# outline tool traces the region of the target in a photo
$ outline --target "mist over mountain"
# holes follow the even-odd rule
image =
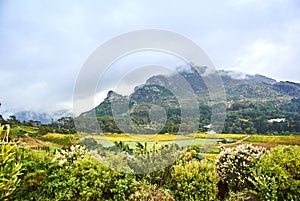
[[[209,98],[209,92],[205,80],[207,67],[199,67],[191,65],[188,66],[178,67],[177,69],[179,76],[174,74],[171,76],[159,75],[150,77],[143,85],[136,86],[134,92],[129,96],[123,96],[112,91],[109,92],[106,99],[99,105],[95,109],[97,116],[111,115],[109,101],[122,101],[126,100],[130,103],[130,107],[139,103],[149,103],[151,102],[162,105],[166,107],[173,107],[179,103],[172,91],[177,89],[178,85],[174,84],[179,82],[179,77],[185,79],[190,86],[197,97],[199,102],[207,102]],[[283,81],[277,82],[276,80],[259,74],[251,75],[240,72],[221,70],[216,72],[222,80],[226,95],[226,102],[242,101],[250,102],[263,101],[272,101],[287,102],[294,98],[300,98],[300,84],[287,81]],[[89,112],[81,114],[87,116]]]
[[[27,111],[21,111],[11,112],[8,114],[5,115],[8,116],[13,115],[20,121],[28,121],[32,120],[35,121],[39,121],[43,124],[48,124],[54,122],[52,121],[56,121],[62,117],[66,117],[75,116],[68,110],[60,110],[52,112],[46,113],[48,112],[42,112],[26,110]]]

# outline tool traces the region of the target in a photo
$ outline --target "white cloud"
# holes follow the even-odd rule
[[[245,72],[254,73],[263,69],[270,67],[270,64],[274,63],[274,58],[279,55],[281,51],[282,52],[281,48],[272,43],[268,42],[265,40],[258,40],[254,42],[245,47],[240,56],[237,57],[234,63],[234,69]]]
[[[71,105],[73,88],[78,73],[85,60],[94,49],[109,39],[122,33],[138,29],[151,28],[165,29],[177,32],[186,36],[197,43],[212,59],[217,68],[236,69],[243,72],[258,73],[273,77],[279,80],[285,79],[300,82],[299,56],[300,48],[300,2],[296,0],[283,0],[201,1],[193,0],[186,2],[178,0],[172,1],[140,1],[136,0],[128,1],[115,0],[111,1],[75,1],[64,1],[13,0],[0,2],[0,88],[10,89],[0,92],[0,101],[6,100],[2,107],[11,108],[21,107],[38,108]],[[41,90],[34,90],[35,86]]]
[[[300,78],[299,76],[300,72],[298,67],[300,62],[299,54],[300,50],[300,41],[298,36],[300,35],[300,21],[294,21],[290,22],[283,25],[284,29],[277,31],[280,33],[274,33],[274,37],[264,38],[259,38],[244,45],[244,46],[236,56],[235,60],[233,61],[232,66],[228,66],[229,69],[245,72],[252,74],[256,74],[257,73],[269,76],[275,78],[279,80],[287,80],[299,82]]]

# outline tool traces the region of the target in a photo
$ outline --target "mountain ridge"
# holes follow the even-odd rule
[[[276,100],[280,101],[287,100],[285,101],[300,97],[300,84],[298,83],[287,81],[281,81],[277,82],[276,80],[260,74],[250,75],[245,73],[233,71],[221,70],[217,71],[223,82],[226,93],[226,101],[250,101],[255,99]],[[146,101],[147,102],[156,100],[160,97],[165,97],[165,101],[169,101],[174,102],[175,100],[170,93],[168,93],[162,89],[164,87],[168,89],[174,87],[172,82],[169,81],[173,79],[173,77],[167,77],[163,75],[156,75],[147,79],[146,83],[135,87],[134,92],[128,96],[123,96],[112,91],[108,92],[106,99],[96,107],[96,113],[103,109],[99,109],[106,101],[115,99],[114,97],[121,97],[127,101],[130,101],[127,99],[133,99],[133,103]],[[208,95],[208,89],[203,78],[196,73],[197,71],[195,66],[190,66],[190,69],[184,68],[180,68],[179,72],[182,77],[187,80],[196,94],[201,93]],[[200,68],[199,72],[205,72],[205,68]],[[81,114],[85,116],[88,111]],[[166,100],[167,98],[171,98],[170,100]],[[109,114],[107,111],[105,115]]]
[[[216,78],[205,72],[207,68],[194,69],[198,67],[190,65],[190,69],[186,68],[180,68],[177,75],[175,74],[166,76],[162,75],[151,76],[145,83],[134,88],[134,92],[128,96],[123,96],[112,91],[108,92],[107,97],[96,107],[89,111],[83,113],[77,118],[81,120],[81,125],[82,131],[87,131],[91,124],[89,122],[92,118],[94,122],[98,122],[102,132],[126,133],[171,133],[182,132],[181,127],[186,133],[193,132],[194,123],[199,118],[199,131],[203,132],[208,130],[209,126],[212,122],[212,108],[221,109],[220,104],[224,104],[227,109],[226,114],[226,118],[222,132],[227,133],[260,133],[275,132],[279,133],[300,132],[300,98],[300,84],[287,81],[278,81],[259,74],[251,75],[239,72],[221,70],[217,71],[223,82],[226,97],[219,102],[212,101],[205,80],[211,82],[210,78]],[[278,124],[270,124],[268,120],[278,118],[287,120]],[[193,97],[190,93],[196,98],[196,102],[192,102]],[[187,83],[190,87],[182,88]],[[132,126],[129,119],[136,125]],[[195,117],[195,111],[200,111]],[[203,76],[211,76],[207,78]],[[184,115],[185,119],[181,119]]]

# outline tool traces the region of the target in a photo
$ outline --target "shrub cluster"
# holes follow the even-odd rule
[[[84,156],[83,158],[79,158],[70,165],[63,168],[54,165],[49,170],[48,177],[44,179],[43,184],[39,190],[39,199],[46,200],[126,200],[131,192],[131,190],[133,179],[130,175],[121,174],[105,167],[92,157],[88,156]]]
[[[10,195],[9,200],[128,200],[129,195],[132,194],[134,179],[133,175],[123,174],[112,170],[104,166],[97,160],[93,157],[89,155],[87,151],[82,147],[78,146],[72,146],[67,150],[63,150],[60,152],[56,152],[53,158],[47,155],[47,153],[39,150],[24,150],[22,154],[23,169],[22,170],[23,175],[20,186]]]
[[[287,200],[300,201],[300,146],[278,146],[271,149],[269,153],[263,147],[255,147],[251,145],[241,145],[234,148],[229,148],[222,150],[216,162],[216,166],[219,174],[228,185],[231,192],[227,198],[227,200],[252,200],[254,195],[255,200],[266,201],[276,201]],[[243,195],[243,199],[239,198]]]
[[[97,150],[89,152],[83,147],[76,145],[64,150],[56,151],[54,155],[41,150],[21,149],[15,146],[1,144],[0,173],[1,177],[0,190],[0,200],[112,200],[128,200],[132,201],[139,200],[165,200],[169,201],[178,200],[202,201],[218,200],[218,186],[220,179],[228,185],[230,191],[225,200],[229,201],[236,200],[246,200],[274,201],[288,200],[299,201],[300,187],[300,148],[296,146],[279,146],[268,152],[263,148],[250,145],[240,145],[234,148],[223,149],[215,163],[205,160],[182,157],[176,163],[161,169],[159,171],[136,175],[123,173],[113,170],[112,166],[119,170],[126,168],[126,172],[135,171],[146,167],[144,163],[146,159],[151,160],[160,167],[164,162],[164,156],[173,156],[179,147],[165,147],[161,150],[152,150],[153,154],[145,149],[140,154],[135,156],[128,153],[120,152],[118,154],[108,153],[97,154]],[[122,157],[129,157],[128,163],[124,165]],[[109,160],[106,164],[102,159]]]
[[[261,156],[262,156],[266,153],[266,149],[261,147],[256,147],[250,144],[243,144],[233,148],[228,148],[222,149],[216,161],[216,166],[218,173],[221,177],[228,185],[230,189],[235,192],[243,190],[244,188],[248,188],[252,186],[252,184],[248,178],[252,175],[251,168],[253,168]]]
[[[215,200],[217,191],[216,184],[219,180],[213,164],[209,162],[196,160],[178,162],[178,164],[169,166],[159,171],[143,175],[134,175],[121,173],[103,165],[84,148],[77,145],[64,150],[56,151],[54,155],[38,150],[23,149],[19,155],[22,161],[23,166],[19,178],[21,181],[8,198],[10,200],[171,200]],[[169,147],[167,151],[160,150],[157,154],[163,156],[175,147]],[[159,157],[158,162],[162,162],[163,157]],[[139,160],[135,158],[135,163]]]

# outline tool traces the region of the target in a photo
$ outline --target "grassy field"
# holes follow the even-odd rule
[[[21,130],[26,133],[31,134],[37,134],[39,129],[40,128],[28,126],[19,126],[11,128],[11,132],[16,133],[20,130]]]
[[[52,153],[56,152],[54,151],[61,148],[61,146],[55,143],[47,141],[42,142],[44,143],[44,145],[49,147],[51,153]]]
[[[53,138],[60,139],[71,136],[70,134],[66,134],[54,133],[49,133],[45,135],[41,138]]]
[[[257,143],[262,143],[273,144],[278,145],[276,144],[291,145],[300,145],[300,136],[276,136],[258,135],[253,135],[248,139],[247,138],[246,142]]]
[[[55,149],[55,147],[68,147],[72,145],[73,144],[77,144],[79,141],[78,134],[65,134],[53,133],[49,133],[39,138],[45,143],[47,142],[51,142],[50,147],[51,148]]]
[[[132,142],[147,142],[166,141],[185,140],[193,139],[192,137],[188,136],[184,136],[168,134],[158,134],[154,135],[138,134],[105,134],[101,135],[99,134],[95,134],[91,135],[81,134],[80,137],[84,137],[88,136],[92,137],[96,140],[104,140],[113,141]]]
[[[195,134],[182,135],[164,134],[149,135],[143,134],[95,134],[91,135],[83,134],[79,135],[82,137],[91,136],[96,140],[105,140],[116,141],[120,141],[127,142],[125,141],[136,142],[145,142],[166,141],[172,141],[187,140],[191,140],[196,138],[207,139],[212,139],[231,138],[237,140],[241,139],[247,136],[246,134],[208,134],[202,133],[200,134],[199,133]]]
[[[237,140],[239,140],[246,137],[248,135],[246,134],[208,134],[203,133],[199,134],[194,134],[194,137],[197,138],[205,138],[214,139],[227,138],[231,138]]]
[[[113,146],[115,141],[118,142],[122,141],[129,145],[130,148],[135,148],[137,142],[141,142],[142,144],[147,143],[147,147],[150,148],[154,146],[154,145],[158,147],[164,145],[175,143],[181,146],[201,145],[210,146],[218,146],[229,147],[236,146],[242,143],[251,143],[259,146],[272,147],[280,144],[287,145],[300,145],[300,136],[278,136],[256,135],[251,135],[247,140],[243,141],[249,135],[243,134],[199,134],[179,135],[165,134],[148,135],[142,134],[94,134],[90,135],[86,134],[80,134],[77,136],[81,139],[88,137],[94,138],[97,142],[105,147]],[[57,143],[66,140],[72,136],[73,137],[75,135],[66,134],[52,133],[48,133],[41,138],[53,143]],[[224,138],[231,138],[235,140],[235,143],[221,144],[217,145],[217,140]],[[207,156],[213,158],[216,156]]]

